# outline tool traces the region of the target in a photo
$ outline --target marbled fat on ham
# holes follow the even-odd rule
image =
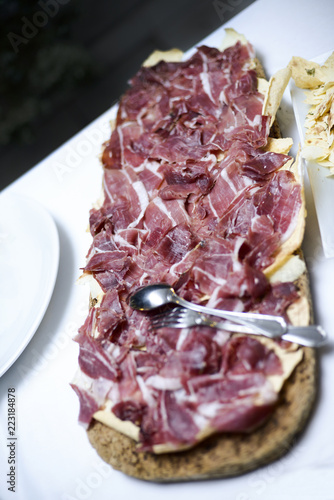
[[[167,328],[152,332],[148,314],[130,310],[127,299],[139,286],[157,282],[168,282],[182,297],[218,308],[286,315],[287,308],[298,296],[293,283],[271,285],[262,271],[274,261],[275,254],[294,229],[301,204],[300,187],[290,171],[280,170],[290,157],[264,150],[269,134],[270,117],[262,116],[263,97],[257,90],[257,77],[250,64],[254,54],[252,46],[238,43],[224,51],[202,46],[186,61],[178,63],[161,62],[150,68],[143,67],[131,81],[129,89],[121,99],[115,127],[102,155],[104,203],[90,212],[90,227],[93,240],[84,271],[94,277],[102,289],[103,299],[98,305],[91,305],[89,314],[76,339],[80,347],[79,364],[84,383],[72,384],[80,399],[80,421],[87,426],[96,411],[110,399],[113,413],[122,420],[128,420],[140,426],[140,449],[151,451],[160,445],[180,447],[194,445],[208,428],[226,432],[248,431],[259,425],[269,414],[278,398],[267,376],[281,373],[282,368],[277,354],[250,337],[233,337],[229,333],[201,327],[180,330]]]

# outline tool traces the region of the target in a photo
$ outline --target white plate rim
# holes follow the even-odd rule
[[[51,256],[48,260],[48,268],[49,278],[45,285],[43,294],[35,297],[34,302],[36,309],[36,314],[34,320],[28,328],[20,334],[18,340],[13,345],[9,356],[2,360],[0,355],[0,377],[2,377],[18,358],[22,353],[36,332],[45,314],[50,302],[54,289],[58,273],[60,249],[59,236],[55,221],[45,207],[31,197],[15,193],[9,193],[6,189],[0,194],[0,198],[7,197],[29,209],[29,205],[34,212],[38,214],[39,220],[42,226],[43,237],[47,237],[50,242],[49,249],[51,249]],[[34,224],[38,223],[35,219]]]

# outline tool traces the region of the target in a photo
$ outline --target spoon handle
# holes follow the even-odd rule
[[[289,325],[286,332],[281,337],[281,339],[301,345],[309,347],[319,347],[325,345],[327,341],[327,335],[321,326],[317,325],[299,326],[293,326]],[[211,322],[209,326],[226,330],[230,330],[234,332],[249,334],[254,333],[251,329],[241,325],[235,325],[231,323],[221,322]],[[204,321],[203,324],[207,324]]]
[[[195,311],[233,321],[248,327],[256,332],[271,338],[277,338],[282,336],[287,330],[287,324],[283,318],[269,315],[264,315],[256,313],[247,313],[214,309],[189,302],[179,296],[175,301],[178,304],[189,309],[195,310]]]
[[[286,333],[281,337],[286,340],[310,347],[318,347],[324,345],[327,341],[327,337],[326,333],[321,326],[317,325],[312,325],[305,327],[289,327]]]

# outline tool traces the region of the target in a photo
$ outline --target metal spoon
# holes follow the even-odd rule
[[[282,317],[252,313],[246,313],[216,309],[210,308],[189,302],[178,296],[170,285],[166,284],[149,285],[140,289],[131,296],[129,303],[132,308],[143,311],[151,310],[167,304],[174,303],[189,309],[228,320],[247,326],[256,332],[267,336],[273,338],[281,337],[287,330],[287,325],[285,321]]]

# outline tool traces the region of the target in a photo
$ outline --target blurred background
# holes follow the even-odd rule
[[[127,87],[127,81],[138,69],[140,65],[154,49],[166,50],[175,47],[187,50],[252,3],[253,0],[39,0],[0,0],[0,190],[11,183],[114,104]]]

